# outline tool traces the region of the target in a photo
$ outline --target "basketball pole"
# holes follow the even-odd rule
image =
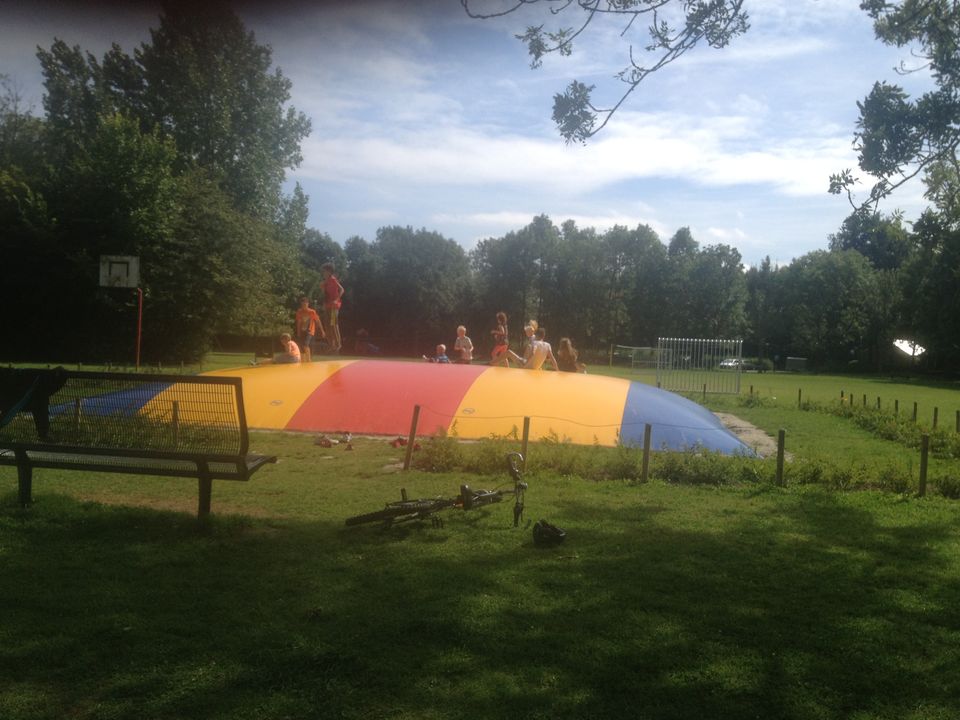
[[[142,315],[143,295],[142,288],[137,287],[138,305],[137,331],[136,338],[136,349],[135,362],[136,370],[139,371],[140,363],[141,340],[142,330]]]

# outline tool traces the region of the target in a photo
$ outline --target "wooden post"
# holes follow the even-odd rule
[[[754,389],[753,385],[750,385],[749,392],[751,400],[752,398],[754,393]]]
[[[840,392],[840,404],[843,405],[844,403],[845,398],[845,394],[843,389],[841,389]]]
[[[899,401],[897,398],[894,403],[894,413],[895,417],[897,417],[899,413]]]
[[[929,443],[929,434],[922,434],[921,443],[920,474],[919,483],[919,496],[924,497],[926,493],[928,459]]]
[[[82,414],[83,410],[82,408],[83,398],[76,398],[74,404],[74,419],[73,426],[75,437],[79,436],[79,432],[82,419]]]
[[[781,428],[778,432],[777,459],[776,476],[776,484],[781,487],[784,485],[783,471],[784,461],[785,435],[785,430]]]
[[[938,407],[934,407],[933,420],[933,429],[936,430],[938,426]]]
[[[867,396],[864,392],[863,397],[863,407],[865,408],[867,405]]]
[[[409,469],[415,440],[420,410],[420,405],[415,405],[414,407],[410,429],[403,468],[405,471]]]
[[[916,401],[914,401],[913,404],[913,409],[912,420],[915,424],[916,420],[917,422],[918,405]]]
[[[881,399],[879,395],[877,398],[876,409],[879,410],[881,409]]]
[[[955,427],[955,431],[960,434],[960,410],[957,410],[956,413]]]
[[[18,484],[18,500],[21,508],[25,508],[32,504],[32,467],[24,450],[15,450],[14,453],[17,460]]]
[[[802,389],[798,389],[798,408],[802,407]]]
[[[212,486],[212,478],[204,471],[198,481],[199,487],[198,520],[202,523],[206,522],[209,518],[211,506]]]
[[[643,454],[641,476],[641,482],[646,483],[648,479],[651,439],[652,428],[651,424],[647,423],[644,429]]]
[[[703,385],[703,401],[706,402],[707,386],[706,382]]]
[[[523,459],[523,465],[522,470],[525,472],[528,453],[528,446],[530,426],[530,417],[524,417],[523,422],[523,431],[521,445],[521,452]]]

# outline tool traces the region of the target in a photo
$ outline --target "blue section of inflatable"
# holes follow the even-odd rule
[[[172,386],[168,383],[146,383],[138,387],[105,393],[100,395],[85,397],[83,401],[83,414],[101,416],[118,415],[131,417],[137,415],[145,405],[157,395]],[[73,403],[61,403],[50,407],[50,417],[76,411]]]
[[[739,455],[755,456],[755,452],[725,428],[715,415],[701,406],[679,395],[654,387],[631,381],[621,425],[621,441],[627,445],[642,446],[645,423],[652,425],[651,448],[655,450],[665,449],[679,451],[689,450],[699,447],[729,455]]]

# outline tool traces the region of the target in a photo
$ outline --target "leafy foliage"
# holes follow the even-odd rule
[[[564,92],[554,95],[553,118],[561,135],[566,141],[583,143],[600,131],[629,96],[646,78],[700,45],[720,49],[748,30],[748,17],[741,0],[581,0],[520,0],[504,10],[483,11],[483,0],[460,0],[467,14],[471,18],[484,19],[506,15],[524,7],[541,3],[549,9],[551,19],[559,21],[574,15],[573,24],[547,29],[543,24],[529,26],[515,37],[524,43],[531,58],[531,68],[539,68],[547,55],[571,56],[576,39],[594,24],[610,18],[622,26],[621,35],[629,45],[629,63],[615,75],[624,87],[608,107],[596,107],[592,95],[595,86],[573,80]],[[646,44],[634,44],[631,40],[641,27],[646,31]]]
[[[921,69],[929,70],[937,88],[912,100],[900,86],[878,81],[858,105],[859,115],[854,143],[860,169],[876,178],[863,203],[855,203],[853,192],[858,180],[848,168],[830,178],[830,193],[845,194],[853,207],[873,209],[879,201],[922,172],[929,171],[942,162],[956,163],[956,149],[960,139],[960,56],[957,52],[957,35],[960,24],[960,6],[949,0],[904,0],[898,3],[881,0],[864,0],[860,5],[873,20],[876,36],[882,42],[899,47],[911,45],[916,67],[901,66],[901,72],[906,73]]]

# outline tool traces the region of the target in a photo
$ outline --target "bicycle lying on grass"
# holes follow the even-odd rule
[[[486,490],[482,489],[476,490],[461,484],[459,496],[451,498],[433,498],[407,499],[406,489],[401,489],[402,500],[388,503],[384,509],[356,516],[346,519],[345,524],[350,526],[380,521],[387,525],[430,518],[435,526],[442,526],[442,521],[433,515],[439,511],[450,508],[457,508],[468,510],[503,501],[506,496],[512,495],[514,499],[513,515],[514,519],[514,527],[518,527],[524,510],[524,493],[528,486],[522,477],[523,456],[517,452],[507,454],[508,467],[513,483],[513,488]]]

